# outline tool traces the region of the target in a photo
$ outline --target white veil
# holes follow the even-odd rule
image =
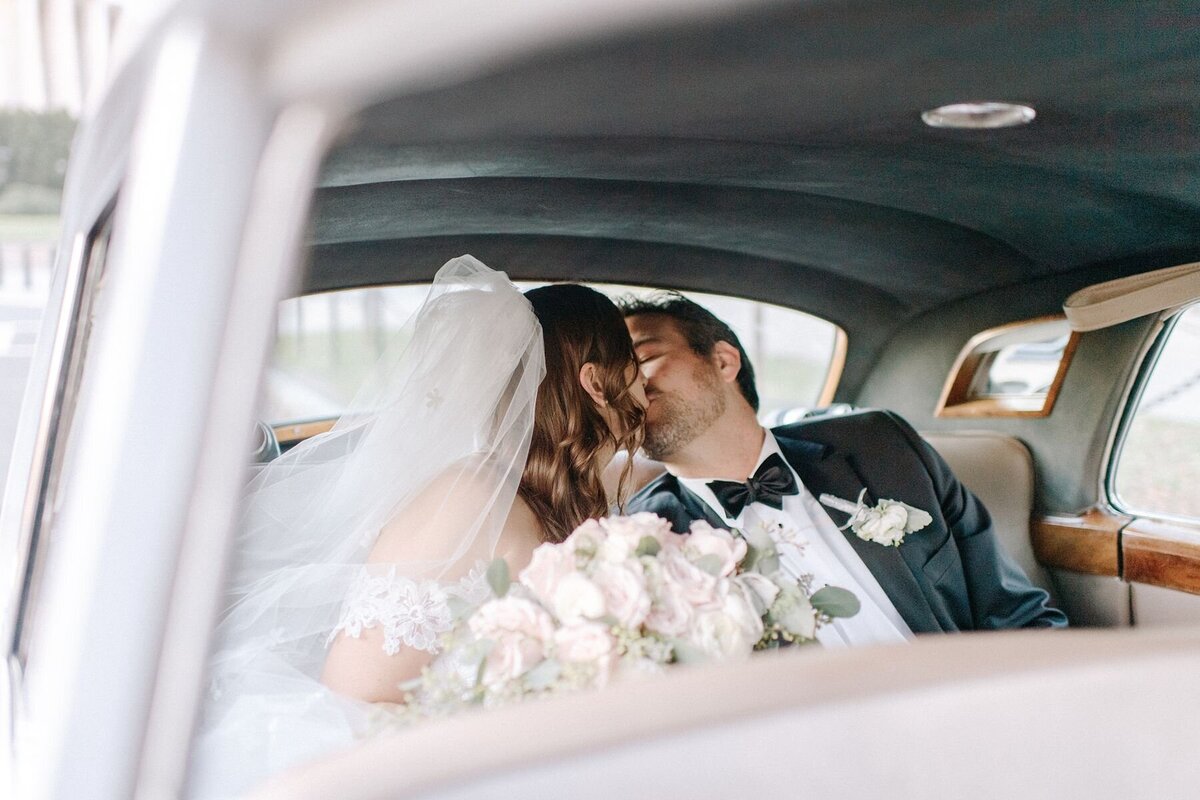
[[[450,585],[491,557],[515,496],[529,449],[537,387],[545,372],[541,329],[528,302],[503,273],[494,272],[469,255],[449,261],[437,274],[427,298],[377,365],[346,412],[330,432],[308,440],[266,466],[249,485],[228,584],[228,607],[217,630],[204,717],[194,753],[190,786],[192,796],[227,797],[294,763],[352,741],[364,731],[370,706],[337,695],[319,683],[326,649],[357,583],[385,568],[404,579]],[[414,529],[413,546],[383,564],[364,565],[381,530],[397,522]]]

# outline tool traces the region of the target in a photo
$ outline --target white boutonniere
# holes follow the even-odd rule
[[[886,546],[900,546],[906,534],[921,530],[932,522],[932,516],[927,512],[896,500],[882,499],[873,507],[866,506],[863,501],[866,491],[864,487],[855,503],[827,494],[820,495],[819,501],[825,505],[851,515],[849,521],[839,529],[850,528],[859,538]]]

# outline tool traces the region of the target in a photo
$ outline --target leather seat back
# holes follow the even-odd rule
[[[1034,466],[1029,450],[1016,438],[1002,434],[983,431],[958,431],[954,432],[923,432],[922,436],[941,454],[964,485],[982,500],[992,517],[996,532],[1006,550],[1024,570],[1033,583],[1046,590],[1056,599],[1049,573],[1037,561],[1034,555],[1030,535],[1034,485]]]

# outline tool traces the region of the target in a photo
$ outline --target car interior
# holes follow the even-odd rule
[[[1109,475],[1146,371],[1190,295],[1185,288],[1143,314],[1072,335],[1061,309],[1069,296],[1090,286],[1200,259],[1200,224],[1194,210],[1197,86],[1191,79],[1198,56],[1164,10],[1120,11],[1110,3],[1078,17],[1031,18],[1024,3],[939,7],[937,22],[878,1],[763,8],[685,25],[667,25],[505,63],[479,78],[386,99],[356,115],[323,164],[313,203],[305,271],[296,294],[424,281],[447,259],[466,252],[520,280],[616,283],[733,295],[794,308],[832,322],[845,332],[847,350],[832,402],[844,407],[894,409],[919,429],[990,509],[1007,548],[1078,626],[1118,627],[1198,619],[1200,584],[1185,576],[1195,525],[1183,520],[1153,543],[1143,581],[1128,581],[1121,531],[1142,518],[1115,499]],[[920,112],[969,99],[1019,101],[1037,112],[1032,124],[995,128],[935,128]],[[1039,392],[986,390],[1005,364],[1048,356]],[[330,423],[272,419],[285,448]]]

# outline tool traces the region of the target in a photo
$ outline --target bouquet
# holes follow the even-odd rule
[[[831,619],[856,614],[860,604],[850,591],[828,586],[810,595],[804,583],[782,572],[773,539],[764,532],[742,536],[695,521],[687,534],[675,534],[667,521],[649,512],[586,521],[561,543],[540,545],[514,583],[503,559],[494,560],[486,573],[492,596],[476,606],[460,600],[452,609],[456,622],[441,640],[442,652],[420,677],[404,686],[408,699],[399,714],[419,717],[440,716],[474,705],[493,706],[569,690],[601,687],[620,674],[657,673],[670,664],[743,658],[758,649],[813,642],[817,629]]]

